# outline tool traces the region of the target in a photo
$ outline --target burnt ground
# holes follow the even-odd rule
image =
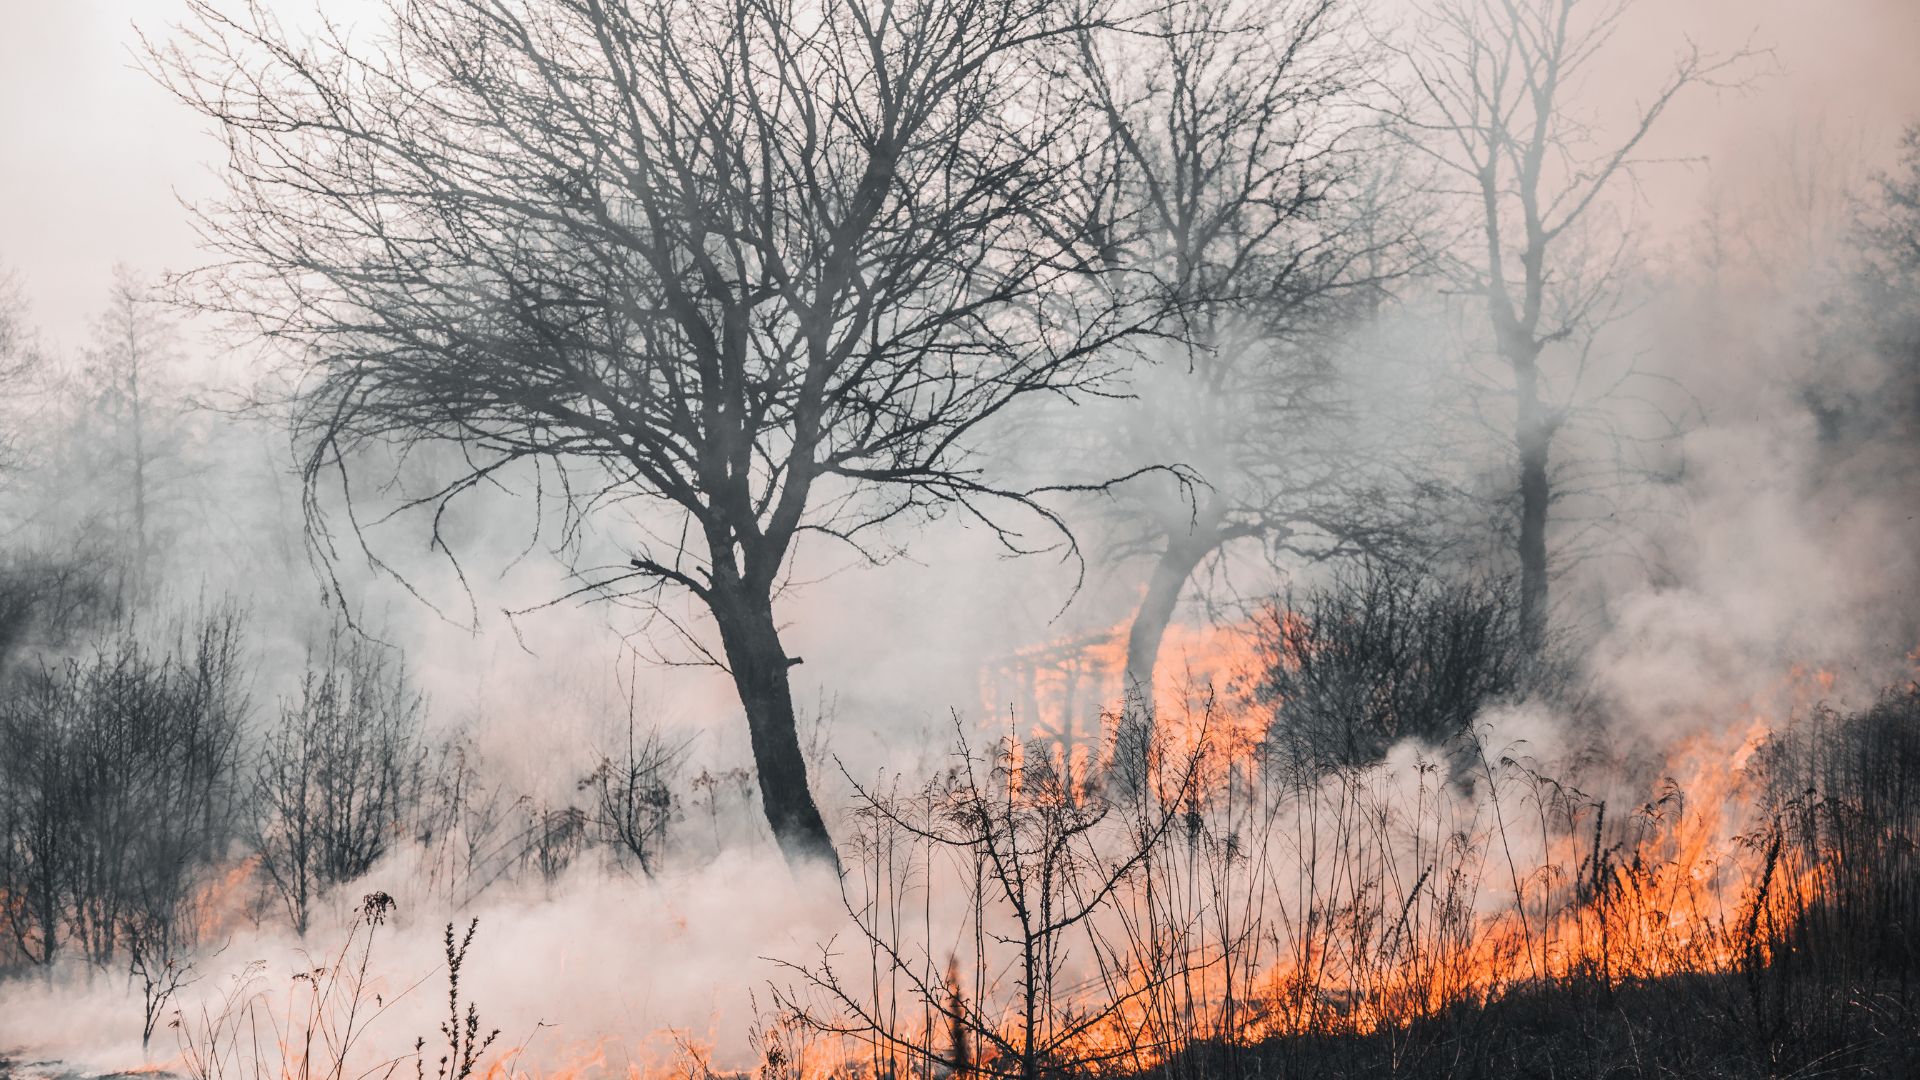
[[[1771,978],[1745,975],[1681,976],[1624,986],[1570,983],[1519,990],[1487,1003],[1462,1005],[1400,1028],[1364,1035],[1285,1037],[1252,1047],[1196,1046],[1178,1055],[1153,1075],[1176,1078],[1405,1078],[1409,1080],[1503,1080],[1510,1078],[1651,1078],[1920,1077],[1920,985],[1891,979],[1868,986],[1782,988]]]

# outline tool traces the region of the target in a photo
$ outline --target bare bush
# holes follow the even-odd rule
[[[954,766],[919,792],[901,794],[858,788],[860,874],[845,899],[866,953],[868,986],[837,969],[829,946],[814,965],[792,966],[808,989],[777,998],[790,1017],[815,1032],[852,1039],[869,1050],[874,1075],[938,1068],[1034,1079],[1135,1058],[1135,1048],[1115,1048],[1094,1038],[1157,985],[1156,979],[1114,987],[1105,995],[1086,995],[1086,970],[1106,970],[1114,946],[1094,926],[1122,890],[1139,886],[1143,866],[1174,829],[1196,776],[1191,760],[1159,777],[1169,783],[1141,797],[1142,815],[1130,815],[1094,786],[1077,784],[1055,767],[1049,755],[1009,739],[978,755],[961,740]],[[967,934],[958,955],[940,952],[929,906],[924,918],[905,903],[909,894],[951,885],[962,899]],[[1070,957],[1077,945],[1088,958],[1076,967]],[[935,882],[941,870],[958,875]]]
[[[466,739],[460,737],[439,745],[429,756],[414,836],[428,860],[428,881],[456,905],[463,905],[509,874],[523,850],[523,833],[510,827],[510,813],[519,803],[505,784],[487,777],[484,760]]]
[[[241,668],[238,615],[227,609],[206,617],[164,652],[144,643],[128,628],[89,656],[28,674],[0,708],[0,894],[7,898],[3,912],[18,956],[33,963],[50,964],[66,942],[97,966],[106,967],[126,948],[138,949],[136,965],[154,974],[193,942],[192,909],[203,876],[229,856],[242,803],[237,771],[247,704]]]
[[[570,805],[555,805],[543,800],[522,798],[526,819],[520,861],[521,865],[537,873],[542,884],[551,888],[575,861],[588,842],[587,817],[580,808]]]
[[[589,812],[591,824],[599,839],[612,846],[618,859],[630,859],[650,878],[655,871],[677,803],[672,785],[683,762],[684,746],[665,743],[657,730],[640,731],[630,721],[624,750],[617,754],[603,754],[594,769],[578,783],[581,790],[589,793],[593,804]]]
[[[1274,748],[1305,765],[1366,765],[1381,760],[1392,745],[1407,738],[1438,746],[1465,734],[1482,708],[1520,690],[1527,659],[1514,592],[1503,584],[1446,580],[1421,569],[1371,562],[1337,574],[1328,584],[1290,595],[1266,608],[1258,623],[1263,668],[1256,696],[1273,707],[1268,737]]]
[[[298,699],[282,702],[280,722],[268,736],[257,767],[254,788],[256,811],[252,840],[262,868],[298,933],[305,934],[313,905],[326,889],[361,878],[403,836],[421,796],[423,760],[419,731],[425,700],[410,685],[403,665],[389,660],[383,648],[337,626],[327,642],[325,655],[305,673]]]

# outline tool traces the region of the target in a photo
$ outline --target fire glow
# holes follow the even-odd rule
[[[709,1077],[728,1065],[786,1077],[1025,1075],[1061,1062],[1093,1074],[1137,1075],[1197,1046],[1243,1049],[1276,1039],[1320,1036],[1387,1037],[1449,1010],[1576,979],[1607,988],[1678,977],[1716,977],[1760,966],[1826,885],[1831,861],[1790,841],[1789,813],[1768,799],[1757,771],[1779,727],[1807,714],[1835,688],[1830,673],[1794,669],[1736,713],[1738,720],[1676,741],[1636,804],[1586,794],[1490,721],[1451,747],[1399,746],[1379,765],[1313,769],[1288,759],[1267,732],[1275,704],[1258,693],[1262,645],[1250,626],[1177,630],[1156,696],[1159,718],[1139,786],[1116,784],[1113,740],[1124,715],[1110,707],[1123,660],[1117,633],[1031,651],[1020,679],[1031,718],[954,767],[945,780],[889,802],[872,791],[852,815],[849,873],[842,885],[851,929],[816,958],[784,957],[748,1037],[749,1059],[718,1049],[727,1032],[544,1030],[487,1044],[479,1027],[465,1031],[477,1075],[493,1080]],[[317,959],[283,996],[257,965],[230,987],[224,1005],[197,1001],[181,1009],[182,1054],[148,1066],[206,1076],[207,1032],[267,1016],[285,1078],[304,1074],[313,1046],[354,1043],[353,1015],[380,1016],[397,995],[424,994],[428,976],[384,974],[373,938],[384,906],[334,956]],[[196,905],[207,940],[232,934],[258,867],[239,862],[206,886]],[[1008,855],[1052,883],[1053,931],[1021,930],[1034,897],[985,865]],[[941,843],[937,838],[994,819],[981,842]],[[466,1025],[456,978],[448,1031]],[[1026,840],[1044,833],[1058,850],[1047,857]],[[977,769],[971,789],[953,777]],[[1023,969],[1022,950],[1045,955]]]
[[[841,1073],[931,1075],[959,1061],[985,1075],[1030,1075],[1036,1042],[1046,1059],[1113,1074],[1138,1074],[1197,1044],[1244,1047],[1285,1036],[1382,1034],[1444,1011],[1574,979],[1609,988],[1682,976],[1714,977],[1767,964],[1780,936],[1822,892],[1823,858],[1788,841],[1790,811],[1770,800],[1753,766],[1780,724],[1802,716],[1834,687],[1830,673],[1793,670],[1727,727],[1678,740],[1641,800],[1618,805],[1585,793],[1485,725],[1452,747],[1399,746],[1383,765],[1299,774],[1264,737],[1272,705],[1253,694],[1254,635],[1241,627],[1183,634],[1188,662],[1155,689],[1162,709],[1144,791],[1116,796],[1110,791],[1115,712],[1101,714],[1104,757],[1096,757],[1084,719],[1070,711],[1116,686],[1121,662],[1117,633],[1033,651],[1054,669],[1031,671],[1023,682],[1035,721],[998,742],[987,800],[1004,819],[1003,833],[1020,833],[1023,813],[1065,816],[1061,844],[1086,843],[1080,866],[1129,868],[1089,879],[1112,896],[1080,914],[1059,897],[1054,912],[1077,932],[1073,943],[1005,929],[1010,913],[1024,927],[1034,900],[997,874],[950,864],[955,879],[941,883],[939,845],[914,839],[939,830],[937,809],[895,831],[899,803],[870,818],[860,843],[887,867],[854,887],[850,910],[878,953],[899,971],[919,966],[919,1033],[877,1035],[871,1018],[906,1006],[877,989],[838,1033],[849,1043]],[[950,925],[975,927],[971,944],[939,957],[937,917],[927,915],[925,939],[903,946],[902,901],[971,890]],[[978,859],[1022,858],[1021,842],[986,840],[972,850]],[[1090,880],[1044,863],[1032,869],[1069,894]],[[1038,947],[1058,963],[1023,972],[1013,954]],[[1107,813],[1125,820],[1103,847],[1090,820]],[[819,1023],[800,998],[790,1015]]]

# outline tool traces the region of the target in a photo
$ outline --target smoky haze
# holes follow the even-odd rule
[[[202,15],[170,2],[16,3],[0,20],[0,266],[17,294],[20,374],[8,374],[4,587],[30,597],[4,644],[14,698],[63,693],[98,713],[83,674],[122,648],[180,657],[222,610],[239,620],[229,771],[218,848],[163,856],[192,870],[193,912],[154,1036],[136,1020],[156,994],[135,933],[97,942],[101,916],[39,917],[0,880],[12,944],[0,943],[0,1068],[233,1075],[201,1064],[237,1000],[284,1018],[329,1009],[289,974],[352,968],[369,933],[382,1064],[443,1022],[443,925],[480,924],[458,995],[503,1029],[495,1075],[753,1069],[767,1062],[772,1016],[826,1045],[849,1034],[818,1018],[923,969],[911,1007],[952,1020],[887,1043],[864,1018],[844,1059],[877,1069],[885,1053],[971,1076],[941,1039],[995,1046],[985,1011],[1015,962],[970,939],[968,894],[934,888],[936,872],[981,873],[991,835],[892,859],[902,803],[978,756],[1012,806],[1024,763],[1058,752],[1075,799],[1143,807],[1131,836],[1177,837],[1176,817],[1123,778],[1128,731],[1164,736],[1217,707],[1237,739],[1272,750],[1335,637],[1288,639],[1288,617],[1387,566],[1407,568],[1406,611],[1466,611],[1511,658],[1474,671],[1486,691],[1423,727],[1371,732],[1273,806],[1298,847],[1350,833],[1306,810],[1364,787],[1385,806],[1417,805],[1487,845],[1501,764],[1557,777],[1596,805],[1645,806],[1662,780],[1740,772],[1690,757],[1704,747],[1744,763],[1792,720],[1860,713],[1913,678],[1920,639],[1916,363],[1882,278],[1863,268],[1888,179],[1920,165],[1901,138],[1920,118],[1920,7],[1894,0],[1637,3],[1567,95],[1597,147],[1626,139],[1689,44],[1728,66],[1683,89],[1601,196],[1566,266],[1608,264],[1609,313],[1588,337],[1537,335],[1612,389],[1554,435],[1550,597],[1529,630],[1508,368],[1473,289],[1477,211],[1382,95],[1411,85],[1392,48],[1421,55],[1410,3],[1343,4],[1328,49],[1366,64],[1340,92],[1340,159],[1379,167],[1378,205],[1341,181],[1315,229],[1406,228],[1375,252],[1391,269],[1301,289],[1324,315],[1233,320],[1260,284],[1195,299],[1178,271],[1148,286],[1165,242],[1137,238],[1138,265],[1101,267],[1093,231],[1102,197],[1076,187],[1043,235],[1100,280],[1075,301],[1153,325],[1095,354],[1114,371],[1089,392],[1022,393],[955,443],[964,469],[1021,494],[985,517],[951,497],[884,521],[856,545],[803,530],[770,582],[777,678],[843,880],[812,872],[774,810],[747,660],[698,588],[582,588],[650,552],[695,552],[687,580],[713,589],[734,543],[707,546],[683,507],[627,495],[590,464],[561,496],[547,454],[487,472],[447,505],[427,496],[475,477],[470,450],[422,436],[439,415],[313,467],[279,392],[350,330],[266,343],[208,307],[208,280],[176,276],[234,259],[233,237],[192,216],[233,190],[219,108],[193,102],[171,48]],[[354,871],[310,871],[312,896],[295,901],[276,863],[296,862],[261,803],[289,746],[314,746],[332,693],[392,720],[399,768],[367,779],[396,805]],[[1144,694],[1129,651],[1160,554],[1201,522],[1211,494],[1250,491],[1312,512],[1244,527],[1180,568]],[[1515,866],[1568,864],[1574,817],[1556,834],[1509,844],[1475,872],[1512,874],[1523,929],[1532,909]],[[1134,961],[1092,945],[1043,975],[1066,998]],[[1427,695],[1404,657],[1325,715]],[[1417,825],[1380,845],[1382,863],[1413,868],[1402,924],[1436,865]],[[926,907],[913,964],[884,953],[872,911]],[[388,4],[326,5],[348,43],[378,52]],[[1740,850],[1738,815],[1765,800],[1715,789],[1711,842]],[[1273,381],[1192,391],[1196,372],[1232,353]],[[885,506],[852,470],[820,482],[819,505]],[[272,0],[254,10],[296,38],[318,27],[311,2]],[[1298,392],[1285,408],[1221,426],[1207,410]],[[1511,892],[1454,905],[1503,927]],[[1086,923],[1117,941],[1129,917],[1091,908]],[[780,431],[758,443],[756,473],[796,441]],[[1007,1045],[993,1075],[1039,1074]],[[380,893],[398,906],[372,926],[362,899]],[[1034,269],[1035,311],[1059,282]],[[995,973],[941,982],[953,963]],[[1713,897],[1744,904],[1746,878]]]

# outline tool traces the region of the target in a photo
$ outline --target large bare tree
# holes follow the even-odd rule
[[[647,499],[671,525],[630,538],[630,565],[589,577],[587,588],[635,598],[689,593],[712,615],[724,664],[744,705],[766,818],[789,861],[836,856],[807,782],[776,603],[798,541],[810,531],[860,546],[889,522],[949,509],[980,516],[1016,546],[1030,541],[991,514],[1034,497],[995,482],[969,452],[979,431],[1022,397],[1086,389],[1127,328],[1072,238],[1034,225],[1066,157],[1047,53],[1066,48],[1089,14],[1054,0],[415,0],[395,1],[383,37],[326,26],[310,36],[291,32],[257,2],[234,16],[195,2],[193,23],[155,56],[162,78],[225,133],[229,194],[203,216],[210,243],[229,260],[200,281],[203,304],[242,315],[301,354],[296,416],[310,490],[349,476],[346,458],[368,444],[456,443],[466,468],[428,498],[437,522],[448,501],[521,468],[541,470],[577,512],[601,502]]]
[[[1595,337],[1623,311],[1633,247],[1613,199],[1645,163],[1643,144],[1678,96],[1690,88],[1715,84],[1745,68],[1749,53],[1710,57],[1688,42],[1662,81],[1647,90],[1624,118],[1605,118],[1589,96],[1609,61],[1609,46],[1632,0],[1437,0],[1417,6],[1405,44],[1395,47],[1405,84],[1385,107],[1410,145],[1434,166],[1438,192],[1456,197],[1469,222],[1451,262],[1458,288],[1483,302],[1499,374],[1484,383],[1512,401],[1504,428],[1512,444],[1518,511],[1514,540],[1521,576],[1519,618],[1527,649],[1537,652],[1547,631],[1550,577],[1549,516],[1555,504],[1574,492],[1554,454],[1555,440],[1574,422],[1593,421],[1619,446],[1629,434],[1609,411],[1609,402],[1643,393],[1632,386],[1643,373],[1601,360]],[[1591,479],[1591,461],[1572,471]]]
[[[1140,272],[1167,315],[1155,364],[1139,370],[1124,421],[1107,430],[1105,450],[1131,462],[1179,462],[1185,474],[1154,473],[1121,492],[1118,551],[1152,560],[1146,587],[1129,623],[1124,688],[1135,705],[1150,711],[1160,645],[1188,583],[1200,568],[1235,543],[1262,542],[1275,552],[1311,558],[1373,545],[1388,531],[1384,504],[1339,433],[1344,410],[1333,358],[1338,334],[1400,269],[1403,231],[1366,155],[1370,119],[1359,111],[1364,62],[1346,5],[1334,0],[1177,0],[1144,6],[1122,35],[1080,35],[1079,82],[1110,133],[1105,153],[1088,159],[1080,206],[1104,258]]]

